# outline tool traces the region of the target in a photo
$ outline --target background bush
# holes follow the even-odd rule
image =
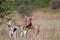
[[[25,15],[29,16],[31,14],[32,10],[38,7],[48,7],[50,2],[50,0],[0,0],[0,15],[2,11],[3,12],[11,12],[15,10],[19,10],[17,11],[19,12],[23,15]]]

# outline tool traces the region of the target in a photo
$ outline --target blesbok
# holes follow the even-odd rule
[[[30,30],[35,33],[36,33],[36,36],[38,34],[40,30],[39,31],[40,25],[38,24],[36,24],[31,21],[33,20],[32,17],[29,17],[25,16],[25,25],[27,26],[23,27],[24,29],[24,34],[27,38],[27,34],[28,30],[32,29]]]
[[[25,24],[23,20],[21,19],[17,20],[13,19],[14,20],[11,20],[8,22],[9,32],[10,37],[14,37],[15,40],[16,38],[16,31],[17,29],[23,27],[21,28],[25,27]],[[22,35],[22,34],[21,33],[21,35]]]
[[[16,32],[17,28],[18,28],[22,27],[23,29],[22,28],[23,32],[21,32],[21,36],[24,35],[24,37],[27,37],[27,34],[28,30],[32,29],[30,30],[37,34],[39,33],[39,27],[41,26],[37,25],[36,27],[36,24],[33,24],[32,19],[33,18],[29,17],[25,16],[27,17],[22,18],[24,19],[21,19],[17,20],[19,19],[15,20],[15,19],[9,21],[8,24],[9,29],[10,27],[9,33],[10,37],[14,36],[12,37],[16,38]]]

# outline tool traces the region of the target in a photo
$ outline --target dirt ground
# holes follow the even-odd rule
[[[30,30],[28,34],[31,34],[30,38],[28,35],[27,39],[25,38],[21,38],[20,35],[20,31],[18,31],[19,29],[17,31],[17,40],[60,40],[60,12],[53,12],[55,13],[51,12],[46,12],[39,10],[38,11],[34,11],[32,14],[33,19],[36,23],[40,25],[40,31],[38,35],[37,36],[32,32]],[[8,28],[6,24],[8,24],[6,23],[8,22],[4,23],[1,25],[0,26],[0,40],[11,40],[8,34]],[[11,15],[11,17],[14,16],[14,18],[18,18],[19,17],[18,14],[14,14],[16,15]]]

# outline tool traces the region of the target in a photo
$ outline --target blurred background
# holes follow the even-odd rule
[[[60,40],[60,0],[0,0],[0,40],[10,40],[8,33],[8,31],[7,22],[12,18],[18,19],[22,16],[23,18],[24,15],[28,16],[32,16],[35,22],[39,24],[40,24],[40,31],[37,37],[33,34],[35,33],[30,33],[32,34],[31,37],[32,38],[29,38],[25,39],[20,37],[19,34],[20,36],[20,31],[17,30],[17,40]]]

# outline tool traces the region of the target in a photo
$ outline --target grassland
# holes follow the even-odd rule
[[[40,31],[38,35],[39,36],[35,36],[35,34],[30,31],[29,32],[31,35],[30,39],[29,36],[27,39],[23,38],[20,37],[20,31],[18,31],[19,29],[17,31],[17,40],[60,40],[60,11],[55,11],[57,10],[53,11],[49,9],[50,11],[45,10],[47,9],[42,10],[44,9],[40,10],[36,10],[32,12],[33,19],[36,23],[40,24]],[[6,22],[1,25],[0,26],[0,40],[10,40],[8,33],[8,28],[6,24],[8,23]],[[8,15],[11,16],[14,18],[18,18],[19,17],[18,14],[18,12],[15,16],[15,14]]]

